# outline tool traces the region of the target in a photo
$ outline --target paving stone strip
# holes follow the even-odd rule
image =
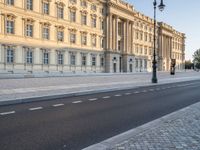
[[[173,113],[151,122],[146,124],[124,133],[104,141],[98,144],[89,147],[84,149],[85,150],[123,150],[200,150],[200,102],[180,110]]]

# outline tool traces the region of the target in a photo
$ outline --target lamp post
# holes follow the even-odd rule
[[[156,54],[156,14],[157,2],[158,1],[154,0],[153,4],[154,8],[154,49],[153,60],[152,64],[153,62],[153,68],[152,66],[153,70],[152,79],[152,83],[156,83],[158,82],[157,75],[157,70],[156,72],[157,67]],[[158,7],[160,11],[163,11],[165,6],[163,3],[163,0],[161,0],[160,5]]]

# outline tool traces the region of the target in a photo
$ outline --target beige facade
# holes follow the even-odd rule
[[[153,48],[153,20],[150,18],[136,11],[133,6],[120,0],[30,0],[0,0],[0,64],[0,73],[22,73],[26,74],[41,73],[52,74],[75,73],[108,72],[134,72],[151,71]],[[158,39],[157,46],[159,70],[168,71],[170,66],[170,62],[173,57],[177,60],[177,69],[182,69],[184,61],[185,39],[184,34],[178,32],[168,25],[159,22],[157,26]]]

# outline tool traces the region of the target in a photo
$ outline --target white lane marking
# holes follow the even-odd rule
[[[16,112],[14,111],[9,111],[11,112],[6,112],[0,113],[0,115],[5,115],[14,114]]]
[[[117,94],[119,95],[114,95],[115,97],[119,97],[123,95]]]
[[[139,91],[135,91],[134,94],[136,94],[141,93]]]
[[[149,91],[156,91],[153,89],[149,89]]]
[[[97,98],[94,98],[90,99],[87,100],[91,101],[95,101],[99,99]]]
[[[164,90],[167,88],[164,87],[160,89]]]
[[[63,104],[54,104],[53,107],[59,107],[65,105]]]
[[[29,108],[30,111],[39,110],[43,109],[43,107],[37,107],[33,108]]]
[[[141,91],[144,93],[145,93],[148,91],[146,90]]]
[[[109,96],[106,96],[101,98],[105,99],[109,99],[111,97]]]
[[[131,95],[131,93],[125,93],[125,95]]]
[[[156,90],[160,90],[160,88],[156,88]]]
[[[71,102],[74,104],[82,103],[82,101],[73,101],[75,102]]]

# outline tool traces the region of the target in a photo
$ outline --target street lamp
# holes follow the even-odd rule
[[[153,60],[152,64],[153,62],[153,70],[152,79],[152,83],[156,83],[158,82],[156,70],[157,68],[156,53],[156,14],[157,2],[158,1],[154,0],[153,4],[154,8],[154,49]],[[163,5],[163,0],[161,0],[160,5],[158,7],[160,11],[163,11],[165,7],[164,3]]]

